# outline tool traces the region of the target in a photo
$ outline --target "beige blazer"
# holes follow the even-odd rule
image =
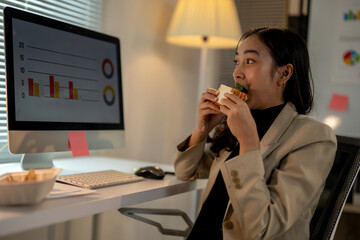
[[[175,162],[175,171],[178,178],[184,180],[193,180],[197,178],[208,178],[208,182],[203,194],[202,205],[206,199],[216,179],[217,173],[221,171],[229,196],[229,203],[223,221],[223,240],[237,239],[280,239],[285,240],[309,239],[309,225],[324,186],[326,178],[332,166],[337,144],[335,135],[329,127],[309,117],[297,113],[293,104],[287,103],[267,132],[260,142],[260,149],[237,156],[225,162],[230,153],[224,150],[220,153],[220,157],[216,157],[207,148],[205,141],[182,151],[187,140],[179,144]]]

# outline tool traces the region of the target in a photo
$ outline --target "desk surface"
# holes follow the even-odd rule
[[[58,223],[125,207],[190,191],[204,188],[207,180],[201,180],[190,182],[186,182],[178,180],[173,176],[167,176],[162,180],[158,180],[146,179],[143,181],[98,189],[93,194],[63,198],[53,199],[46,199],[40,203],[32,206],[0,207],[0,236],[3,236],[36,228]],[[132,173],[134,168],[150,165],[152,163],[138,161],[112,158],[98,157],[80,157],[82,158],[64,159],[53,160],[56,168],[63,168],[63,174],[82,172],[95,171],[111,169]],[[7,172],[21,171],[19,164],[2,164],[0,170],[0,174]],[[172,171],[172,165],[156,164],[166,171]]]

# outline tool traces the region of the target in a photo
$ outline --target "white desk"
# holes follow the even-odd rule
[[[125,207],[190,191],[201,189],[205,188],[206,180],[201,180],[190,182],[186,182],[178,180],[173,176],[167,176],[162,180],[145,179],[144,181],[98,189],[96,193],[82,196],[54,199],[47,199],[38,204],[30,206],[4,207],[0,206],[0,237],[32,229],[75,219]],[[125,172],[132,173],[134,168],[137,168],[153,164],[152,163],[121,159],[98,157],[83,157],[74,159],[59,159],[54,161],[55,167],[62,168],[64,173],[71,173],[93,171],[109,169],[113,169]],[[19,164],[4,164],[0,165],[0,175],[6,172],[21,171]],[[166,171],[173,171],[172,165],[156,164]]]

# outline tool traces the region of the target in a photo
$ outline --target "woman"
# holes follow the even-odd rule
[[[199,101],[196,125],[191,135],[179,145],[175,162],[175,171],[178,178],[184,180],[192,180],[198,178],[210,178],[204,191],[202,205],[197,219],[188,239],[309,239],[309,225],[334,159],[336,148],[336,137],[329,127],[304,115],[310,112],[313,103],[312,84],[307,47],[303,40],[296,34],[288,30],[279,28],[262,27],[248,31],[241,39],[237,49],[235,59],[234,81],[248,89],[248,101],[245,102],[232,93],[226,93],[221,106],[216,105],[218,91],[208,88]],[[218,125],[212,140],[208,135]]]

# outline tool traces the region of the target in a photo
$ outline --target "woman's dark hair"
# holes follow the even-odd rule
[[[283,95],[285,103],[289,101],[293,103],[300,114],[307,114],[312,110],[313,104],[313,84],[310,67],[309,57],[306,44],[302,38],[296,33],[284,28],[266,27],[252,29],[243,35],[240,41],[244,40],[250,36],[257,35],[262,42],[267,46],[274,61],[276,68],[288,64],[293,64],[294,72],[286,84]]]
[[[305,42],[298,34],[287,29],[275,27],[261,27],[259,28],[251,29],[242,36],[239,43],[249,37],[255,35],[267,46],[274,62],[274,68],[289,64],[293,64],[293,74],[287,82],[283,94],[284,102],[291,102],[295,105],[296,109],[299,114],[307,114],[312,110],[313,104],[313,82],[311,74],[309,58],[307,47]],[[231,133],[225,121],[219,125],[214,135],[211,150],[218,154],[221,149],[232,150],[236,145],[236,139]]]

